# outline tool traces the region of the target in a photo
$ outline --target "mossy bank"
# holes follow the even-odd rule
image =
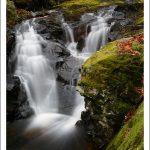
[[[125,116],[129,110],[134,109],[141,103],[141,98],[140,94],[137,89],[141,88],[143,85],[142,81],[143,73],[143,35],[139,35],[134,37],[119,40],[109,43],[97,52],[83,64],[82,73],[81,79],[78,84],[79,85],[78,89],[85,98],[85,103],[87,111],[82,113],[82,122],[86,129],[88,134],[92,139],[94,143],[98,146],[104,145],[109,142],[109,141],[115,134],[120,128],[123,122]]]
[[[114,5],[121,5],[128,4],[126,0],[91,0],[93,1],[89,0],[69,0],[71,1],[66,1],[59,5],[59,6],[64,12],[64,14],[66,18],[71,20],[75,20],[80,18],[81,14],[97,10],[98,9],[104,7],[106,7]],[[135,3],[142,3],[142,0],[133,0],[132,3],[132,4]]]
[[[122,127],[120,131],[108,146],[106,149],[107,150],[111,150],[115,149],[120,150],[130,150],[128,149],[135,150],[143,150],[144,148],[144,103],[142,103],[137,110],[134,116]]]

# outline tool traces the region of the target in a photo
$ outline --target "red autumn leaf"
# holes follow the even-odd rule
[[[143,43],[144,39],[144,35],[142,33],[141,35],[137,35],[132,38],[129,40],[121,42],[120,41],[117,45],[119,49],[118,50],[119,54],[130,54],[134,56],[140,55],[140,52],[136,51],[132,48],[132,43],[134,42]]]

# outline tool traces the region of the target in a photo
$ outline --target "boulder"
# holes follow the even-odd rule
[[[64,35],[64,31],[61,26],[61,16],[59,16],[58,12],[55,12],[51,13],[48,15],[44,17],[40,17],[35,20],[36,26],[35,24],[35,29],[39,35],[40,34],[42,36],[44,36],[47,40],[51,40],[55,41],[60,40],[65,41],[64,37],[65,37]]]
[[[126,114],[132,107],[137,105],[140,103],[141,99],[139,92],[136,89],[143,86],[142,80],[143,72],[143,43],[142,38],[138,41],[137,39],[143,36],[139,35],[132,38],[123,39],[109,43],[90,57],[84,64],[82,68],[82,72],[81,79],[78,84],[80,88],[78,88],[81,95],[85,97],[85,105],[87,112],[82,112],[82,122],[87,132],[87,135],[91,137],[92,141],[98,146],[94,149],[103,146],[112,139],[112,138],[121,126],[123,121]],[[121,42],[131,42],[132,53],[128,53],[125,48],[120,51],[120,44],[124,44]]]

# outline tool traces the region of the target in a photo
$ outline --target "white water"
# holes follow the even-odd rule
[[[16,36],[16,42],[17,42],[16,46],[17,66],[15,74],[21,77],[22,81],[25,86],[28,98],[30,105],[33,109],[36,114],[48,112],[57,112],[58,110],[58,100],[57,95],[56,82],[55,75],[53,70],[50,66],[50,62],[44,57],[42,53],[42,49],[41,45],[43,42],[46,43],[42,37],[36,33],[32,26],[29,23],[29,21],[27,21],[21,25],[17,31]]]
[[[84,109],[84,101],[83,99],[77,91],[74,100],[75,106],[71,109],[73,109],[72,113],[70,116],[59,114],[59,102],[56,85],[56,79],[54,71],[51,67],[50,61],[43,56],[42,51],[42,44],[48,43],[41,36],[37,34],[33,27],[34,20],[31,22],[27,21],[23,23],[18,29],[16,33],[16,43],[17,41],[16,47],[17,65],[15,74],[20,77],[26,89],[27,94],[30,105],[33,109],[36,115],[34,120],[44,120],[46,116],[48,122],[54,119],[55,121],[55,116],[62,118],[61,124],[68,125],[73,128],[75,124],[80,119],[81,113]],[[66,45],[67,47],[75,58],[78,58],[81,64],[95,51],[107,43],[107,36],[111,27],[106,22],[108,17],[111,17],[110,13],[104,15],[100,12],[97,16],[91,13],[85,15],[90,15],[95,17],[97,19],[93,22],[87,24],[87,29],[90,25],[91,30],[90,33],[86,33],[87,37],[86,38],[85,46],[80,54],[77,50],[77,43],[75,42],[73,29],[62,19],[62,27],[64,28],[66,35],[66,41],[67,39]],[[75,66],[70,75],[72,76],[70,83],[70,87],[74,86],[74,81],[78,79],[74,73],[74,71],[78,70],[79,66]],[[84,19],[84,15],[83,15],[81,19]],[[34,121],[32,122],[34,127]],[[60,124],[60,120],[59,123]]]
[[[66,46],[73,56],[84,61],[90,57],[94,52],[98,50],[102,47],[107,44],[108,40],[108,35],[110,31],[111,27],[111,25],[108,25],[107,20],[111,18],[112,18],[112,14],[114,10],[115,7],[112,7],[104,13],[103,11],[99,12],[96,16],[94,13],[89,13],[82,16],[81,19],[83,21],[87,20],[86,16],[87,17],[92,18],[95,20],[90,22],[92,23],[87,24],[87,25],[86,29],[87,31],[89,27],[90,28],[90,32],[88,34],[86,30],[86,33],[85,45],[81,53],[79,53],[77,49],[77,44],[79,44],[75,42],[73,35],[73,29],[68,25],[70,24],[64,23],[64,19],[63,21],[63,25],[64,24],[68,27],[66,28],[65,29],[66,37],[71,37],[69,38],[74,40],[69,40],[68,40]],[[69,41],[71,42],[69,43],[68,41]]]
[[[72,29],[71,28],[68,24],[68,23],[65,22],[63,17],[61,21],[62,23],[62,27],[65,31],[66,36],[66,40],[68,44],[70,43],[74,43],[75,42],[74,38],[74,34]]]
[[[50,132],[54,132],[57,136],[59,131],[59,133],[63,133],[68,130],[69,131],[73,130],[77,121],[80,120],[81,113],[84,109],[84,102],[83,97],[80,96],[78,92],[77,94],[76,92],[74,100],[75,105],[72,109],[74,110],[70,116],[62,114],[59,114],[59,108],[58,104],[59,102],[56,85],[56,80],[54,71],[51,67],[49,60],[44,57],[42,53],[42,49],[41,45],[48,43],[41,36],[37,34],[33,27],[35,23],[33,19],[32,23],[28,21],[24,22],[18,29],[16,33],[16,47],[17,65],[15,75],[19,76],[21,80],[25,87],[30,105],[33,109],[36,115],[32,119],[26,131],[27,132],[37,128],[40,129],[46,128],[50,128]],[[67,40],[71,39],[72,41],[73,36],[67,38]],[[69,32],[68,36],[73,33]]]
[[[107,40],[109,31],[110,31],[110,27],[107,24],[105,20],[106,19],[100,16],[97,16],[97,20],[90,25],[91,31],[87,37],[86,40],[85,49],[84,47],[83,52],[92,53],[98,50],[108,42]]]

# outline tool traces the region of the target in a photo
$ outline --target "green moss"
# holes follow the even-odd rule
[[[7,0],[7,22],[15,22],[17,18],[17,15],[15,6],[13,1],[9,0]]]
[[[113,5],[118,4],[124,4],[125,1],[123,0],[106,0],[108,1],[104,0],[91,0],[93,1],[89,0],[70,0],[72,1],[67,1],[62,3],[58,6],[63,9],[64,13],[65,16],[70,19],[78,19],[80,15],[86,12],[92,11],[97,9],[101,7]]]
[[[124,37],[128,37],[136,35],[143,33],[143,28],[141,29],[135,29],[137,28],[132,29],[128,29],[124,28],[124,30],[123,28],[120,34],[122,35],[122,37],[126,38]]]
[[[143,25],[144,23],[144,17],[143,16],[138,18],[137,17],[136,24],[139,25]]]
[[[108,150],[116,149],[119,150],[143,150],[144,148],[143,144],[144,142],[143,136],[144,134],[144,104],[142,103],[137,110],[135,114],[122,128],[119,133],[108,146],[107,149]]]
[[[79,86],[78,90],[85,98],[85,102],[86,106],[90,112],[93,121],[95,126],[95,133],[99,133],[100,137],[104,137],[101,139],[106,141],[104,142],[108,142],[120,128],[124,119],[125,114],[140,101],[140,97],[139,93],[135,90],[137,86],[138,87],[143,87],[141,82],[143,74],[143,43],[137,42],[133,40],[132,45],[132,49],[139,52],[141,54],[133,56],[132,54],[120,54],[118,50],[119,50],[118,44],[121,42],[125,42],[132,41],[130,37],[127,39],[123,39],[112,42],[109,43],[98,51],[93,54],[84,64],[82,68],[82,75],[81,79],[78,84]],[[95,138],[93,141],[95,142]]]
[[[112,91],[114,92],[110,94],[116,99],[121,99],[125,101],[130,100],[132,102],[137,100],[138,94],[135,92],[134,87],[140,87],[141,85],[141,78],[143,74],[143,44],[137,43],[133,43],[133,47],[135,50],[140,52],[141,54],[137,56],[133,56],[129,54],[122,55],[118,55],[118,50],[117,43],[121,42],[119,41],[115,41],[110,43],[105,46],[99,51],[98,51],[84,63],[83,68],[82,79],[79,83],[79,84],[82,88],[84,92],[83,95],[86,95],[90,97],[94,97],[96,98],[99,94],[91,93],[92,89],[96,89],[99,93],[103,91],[104,90]]]

